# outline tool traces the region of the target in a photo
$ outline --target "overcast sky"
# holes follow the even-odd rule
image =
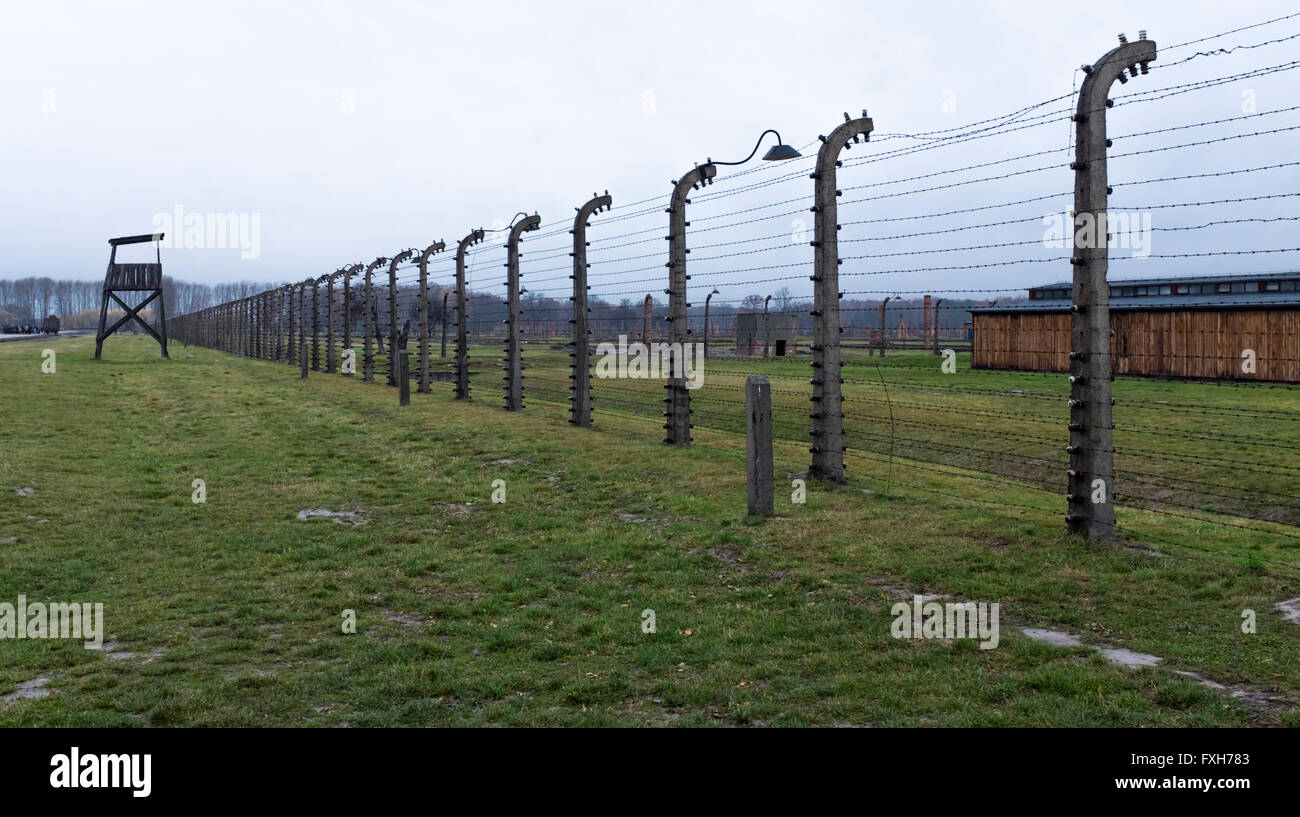
[[[174,277],[201,282],[298,280],[439,238],[453,242],[474,227],[501,224],[519,210],[538,211],[546,225],[566,221],[593,192],[609,189],[617,205],[669,194],[669,182],[705,158],[742,159],[762,129],[777,128],[788,143],[803,147],[842,122],[842,112],[869,108],[878,135],[955,127],[1071,92],[1078,68],[1144,27],[1162,47],[1291,13],[1295,6],[1280,2],[788,2],[538,2],[448,3],[372,0],[365,2],[12,3],[0,34],[0,170],[5,192],[0,208],[1,276],[102,277],[108,237],[149,232],[158,213],[236,212],[258,217],[258,257],[232,249],[164,249],[165,270]],[[1242,115],[1243,92],[1258,93],[1259,112],[1300,104],[1293,72],[1182,97],[1141,117],[1113,111],[1113,133]],[[992,142],[981,155],[934,151],[903,164],[845,168],[840,183],[856,185],[1068,144],[1069,124],[1061,123]],[[1205,151],[1154,158],[1139,174],[1287,162],[1297,157],[1295,131]],[[1300,40],[1217,58],[1206,58],[1131,82],[1122,92],[1180,83],[1300,58]],[[1206,246],[1289,246],[1294,224],[1272,233],[1217,233]],[[962,191],[918,203],[916,212],[1034,192],[1010,182],[972,198]],[[1069,269],[990,271],[988,286],[1062,279]],[[1300,32],[1300,17],[1208,45],[1252,43]],[[1240,190],[1297,190],[1295,168],[1244,182]],[[761,203],[812,192],[807,178],[736,199]],[[1235,133],[1291,125],[1300,117],[1292,113],[1231,127]],[[956,287],[970,275],[912,275],[916,286]],[[1248,260],[1243,269],[1292,267],[1294,254]],[[1177,143],[1230,132],[1204,128],[1165,139]],[[948,244],[986,244],[989,236],[959,233]],[[859,219],[890,212],[885,206],[857,205]],[[852,160],[898,142],[880,143],[845,155]],[[1068,169],[1044,188],[1071,188]],[[1209,198],[1218,188],[1204,185],[1185,196]],[[648,228],[666,224],[662,212],[646,216]],[[1040,224],[1004,239],[1041,235]],[[716,191],[736,168],[722,168]],[[718,278],[737,285],[755,275]],[[659,238],[643,251],[666,251]]]

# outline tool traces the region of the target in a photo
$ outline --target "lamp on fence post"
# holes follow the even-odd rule
[[[445,249],[445,242],[440,240],[426,247],[419,257],[419,312],[420,334],[419,365],[419,378],[418,393],[430,393],[430,380],[428,345],[429,339],[428,326],[427,277],[429,260],[435,254]],[[445,293],[443,318],[445,322]],[[444,348],[445,346],[445,328],[444,330]]]
[[[704,312],[704,335],[703,356],[706,360],[708,356],[708,346],[711,330],[709,320],[709,310],[711,297],[716,294],[720,294],[718,289],[714,288],[706,297]]]
[[[685,232],[688,225],[685,214],[689,191],[710,183],[717,173],[717,165],[734,166],[744,164],[754,157],[765,136],[770,133],[775,135],[778,143],[768,150],[762,158],[767,161],[791,159],[801,155],[797,150],[783,143],[777,131],[770,129],[761,133],[750,155],[736,162],[716,162],[709,157],[704,165],[698,165],[674,183],[669,206],[666,211],[669,216],[669,286],[665,293],[669,295],[669,348],[685,351],[691,333],[687,321],[687,311],[690,305],[686,299],[687,282]],[[686,384],[684,361],[673,360],[668,378],[665,416],[666,444],[688,447],[690,441],[690,396]]]
[[[838,288],[838,269],[841,263],[838,252],[837,198],[841,195],[836,178],[840,152],[860,138],[867,141],[874,126],[865,109],[860,118],[851,118],[845,112],[844,121],[827,137],[822,137],[814,172],[814,239],[810,242],[814,250],[814,285],[812,365],[812,437],[810,476],[839,482],[844,480],[844,460],[839,301],[842,295]]]
[[[364,321],[363,354],[363,382],[372,382],[374,357],[372,350],[372,339],[375,332],[372,315],[373,297],[372,277],[374,269],[388,262],[387,257],[379,257],[365,267],[363,279],[363,317]]]
[[[470,399],[468,348],[467,303],[465,260],[466,252],[470,246],[483,240],[486,234],[483,229],[474,229],[459,242],[456,255],[457,330],[456,375],[455,399]]]
[[[571,370],[571,423],[581,427],[591,427],[590,337],[587,274],[588,269],[586,231],[591,216],[603,209],[608,210],[612,204],[612,199],[607,190],[603,196],[595,196],[577,210],[573,228],[570,232],[573,237],[573,273],[570,277],[573,281],[573,318],[569,321],[573,326],[573,346]]]
[[[1075,177],[1071,335],[1071,385],[1067,483],[1067,525],[1070,531],[1093,539],[1114,539],[1114,458],[1111,385],[1111,333],[1109,312],[1107,208],[1108,204],[1106,109],[1112,104],[1108,97],[1112,83],[1147,73],[1148,63],[1156,59],[1156,44],[1142,31],[1138,42],[1129,43],[1121,33],[1120,45],[1083,70],[1086,75],[1080,87],[1076,115],[1076,160],[1071,165]]]

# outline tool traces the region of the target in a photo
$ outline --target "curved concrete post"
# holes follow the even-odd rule
[[[312,284],[312,303],[311,324],[312,328],[311,347],[311,370],[320,372],[320,338],[319,287],[321,283],[330,279],[331,275],[327,274],[314,280]]]
[[[573,318],[570,322],[573,326],[573,344],[571,381],[571,423],[583,427],[591,427],[590,338],[587,273],[588,268],[586,232],[590,217],[603,209],[608,210],[612,204],[612,199],[607,191],[604,196],[595,196],[577,210],[573,228],[570,232],[573,237],[573,273],[571,277],[573,281]]]
[[[449,291],[444,291],[443,295],[442,304],[441,349],[441,359],[447,358],[448,314],[447,305],[448,301]]]
[[[430,379],[428,345],[429,341],[428,324],[427,277],[429,261],[433,255],[445,249],[445,242],[440,240],[435,242],[424,249],[419,255],[419,314],[420,334],[418,389],[418,393],[430,393]]]
[[[293,365],[296,361],[296,353],[294,347],[294,324],[293,291],[292,285],[285,285],[282,289],[282,300],[284,311],[283,315],[284,333],[284,343],[286,354],[286,364]]]
[[[810,175],[814,180],[814,259],[813,352],[811,461],[810,476],[839,482],[844,480],[841,356],[838,269],[840,263],[838,248],[837,198],[842,194],[837,188],[836,170],[840,165],[839,154],[851,140],[868,139],[874,123],[865,116],[855,119],[848,119],[824,139],[818,153],[815,171]]]
[[[299,311],[298,338],[298,346],[299,354],[303,356],[308,355],[307,340],[307,320],[308,316],[306,295],[308,287],[314,285],[314,279],[307,279],[298,284],[298,307]],[[309,365],[310,358],[299,360],[301,366]]]
[[[669,216],[669,286],[666,292],[669,297],[669,339],[672,358],[672,364],[666,386],[666,443],[678,446],[690,446],[690,395],[687,388],[683,362],[678,358],[685,353],[691,335],[686,317],[689,304],[686,299],[687,289],[686,256],[689,252],[685,240],[686,221],[685,214],[689,191],[715,177],[717,172],[715,164],[707,163],[693,169],[675,183],[667,212]]]
[[[342,271],[343,281],[342,304],[342,314],[343,327],[342,350],[352,350],[351,314],[352,298],[351,276],[364,268],[364,264],[357,263],[345,267]],[[344,372],[344,376],[352,376],[352,372]]]
[[[1106,113],[1109,89],[1116,80],[1127,83],[1126,70],[1132,77],[1147,73],[1147,64],[1156,59],[1156,44],[1141,33],[1141,40],[1129,44],[1121,34],[1121,45],[1107,53],[1091,66],[1083,66],[1086,76],[1080,88],[1076,115],[1076,161],[1070,166],[1075,171],[1073,277],[1073,302],[1071,320],[1071,371],[1069,467],[1067,474],[1067,525],[1071,532],[1099,539],[1113,539],[1115,522],[1110,342],[1107,212],[1108,199]]]
[[[363,349],[363,382],[372,382],[374,357],[372,344],[375,330],[373,324],[373,288],[372,283],[373,271],[380,266],[388,262],[388,258],[380,257],[365,267],[363,279],[363,310],[364,326]]]
[[[400,263],[419,254],[418,250],[411,248],[401,252],[391,259],[389,267],[389,291],[388,295],[389,315],[389,352],[387,381],[389,385],[398,386],[396,373],[399,336],[397,310],[397,289],[396,270]]]
[[[506,344],[505,407],[507,411],[520,411],[523,407],[522,366],[522,349],[520,333],[520,306],[519,241],[523,232],[538,230],[540,223],[539,215],[535,214],[518,221],[511,227],[507,240],[507,285],[507,340]]]
[[[475,229],[459,242],[456,254],[457,329],[456,374],[455,395],[457,399],[469,399],[470,391],[468,365],[467,296],[465,278],[465,253],[470,246],[483,240],[485,233],[482,229]]]

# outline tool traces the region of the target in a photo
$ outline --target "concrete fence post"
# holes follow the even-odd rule
[[[945,300],[941,298],[935,300],[933,304],[933,316],[932,320],[933,328],[933,351],[935,355],[941,354],[940,345],[940,334],[939,305]]]
[[[291,366],[297,363],[295,332],[295,316],[293,290],[292,285],[287,285],[283,288],[285,305],[285,325],[286,363]]]
[[[345,268],[343,272],[342,317],[343,334],[342,341],[342,350],[351,351],[353,346],[352,335],[352,295],[351,278],[354,273],[364,269],[364,264],[356,263]],[[346,371],[343,376],[353,376],[353,371]],[[355,370],[355,360],[350,368]]]
[[[851,119],[845,114],[846,121],[822,140],[812,178],[814,182],[814,270],[812,278],[814,284],[812,386],[811,476],[836,481],[844,480],[844,459],[839,301],[842,295],[838,288],[838,269],[841,263],[838,252],[837,198],[842,194],[837,188],[837,168],[841,166],[839,154],[851,142],[868,139],[874,125],[864,110],[862,118]]]
[[[308,279],[298,285],[298,311],[299,317],[298,330],[300,356],[309,353],[309,347],[307,343],[308,333],[307,319],[309,314],[307,307],[307,289],[312,283],[314,279]],[[311,363],[308,357],[307,364]]]
[[[419,345],[419,376],[418,393],[429,393],[430,389],[428,311],[428,291],[427,282],[429,261],[433,255],[445,249],[445,242],[440,240],[433,243],[424,249],[419,255],[419,320],[420,326]],[[445,322],[445,294],[443,318]],[[445,348],[445,326],[444,328],[444,350]]]
[[[389,266],[388,284],[389,355],[387,381],[389,385],[397,385],[398,381],[395,370],[397,363],[397,350],[399,343],[397,287],[397,267],[404,261],[419,254],[418,250],[411,248],[401,252],[391,259]]]
[[[286,325],[285,314],[285,287],[280,287],[275,290],[276,309],[275,318],[275,329],[276,333],[275,346],[275,361],[279,362],[285,358],[284,335]]]
[[[309,365],[307,343],[306,338],[304,333],[300,333],[298,340],[300,371],[300,379],[304,380],[308,378]]]
[[[327,276],[323,276],[312,281],[311,318],[311,370],[320,372],[320,349],[319,342],[320,338],[319,325],[319,285]]]
[[[748,499],[748,514],[754,516],[771,516],[774,511],[773,438],[771,408],[771,388],[767,377],[763,375],[748,375],[745,386],[746,404],[746,451]]]
[[[334,282],[342,270],[338,270],[326,277],[326,373],[334,374],[336,370],[336,357],[334,323]]]
[[[1071,532],[1098,539],[1113,540],[1115,527],[1113,434],[1111,384],[1111,334],[1109,312],[1107,205],[1108,201],[1106,110],[1110,105],[1109,90],[1115,81],[1127,82],[1126,71],[1133,77],[1146,73],[1149,62],[1156,60],[1156,45],[1141,32],[1139,41],[1129,44],[1122,34],[1119,45],[1090,66],[1083,66],[1085,77],[1080,88],[1076,114],[1076,157],[1071,166],[1075,176],[1071,334],[1071,385],[1067,485],[1067,526]]]
[[[468,348],[467,300],[465,260],[466,252],[470,246],[483,240],[486,233],[481,229],[475,229],[459,241],[456,256],[457,329],[456,378],[455,399],[470,399]]]
[[[691,334],[687,321],[687,289],[686,256],[689,252],[686,246],[686,205],[690,203],[687,193],[717,176],[716,164],[706,163],[691,170],[675,183],[667,212],[669,216],[669,262],[669,286],[665,293],[669,296],[669,347],[675,349],[670,372],[666,386],[665,443],[682,447],[688,446],[691,440],[690,397],[684,370],[684,362],[678,358],[685,353]]]
[[[586,231],[591,216],[601,211],[611,209],[612,199],[607,190],[603,196],[595,196],[577,210],[573,228],[570,232],[573,237],[573,273],[571,277],[573,281],[573,318],[569,321],[573,326],[572,358],[570,378],[571,383],[571,423],[581,427],[592,427],[592,407],[590,357],[590,336],[587,273],[588,269]]]
[[[641,342],[648,345],[651,342],[653,333],[653,299],[652,295],[646,294],[643,304],[643,324]]]
[[[878,340],[877,344],[880,357],[884,358],[888,344],[887,339],[886,314],[887,304],[894,296],[888,296],[882,300],[879,307],[878,326]]]
[[[373,382],[374,366],[373,339],[376,331],[373,323],[374,311],[373,271],[380,266],[388,262],[388,258],[380,257],[365,267],[363,279],[363,316],[364,320],[363,355],[363,382]]]
[[[444,291],[442,300],[441,325],[441,358],[446,359],[447,355],[448,333],[448,301],[449,291]]]
[[[541,218],[535,214],[526,217],[511,226],[507,239],[507,278],[506,282],[507,294],[506,342],[505,351],[505,408],[509,411],[518,411],[523,409],[523,383],[522,343],[520,333],[521,307],[520,302],[519,243],[522,232],[538,230]]]

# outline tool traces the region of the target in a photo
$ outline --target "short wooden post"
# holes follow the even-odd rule
[[[399,392],[399,403],[402,407],[410,404],[409,352],[409,350],[403,349],[398,352],[397,357],[396,377],[398,382]]]
[[[771,391],[768,377],[761,375],[749,375],[746,382],[746,405],[747,427],[746,451],[747,455],[748,512],[752,516],[770,516],[774,514],[773,436],[771,412]]]

